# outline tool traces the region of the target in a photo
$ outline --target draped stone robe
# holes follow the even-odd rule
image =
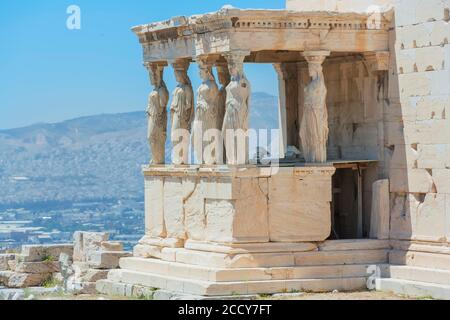
[[[192,87],[190,84],[179,84],[173,93],[173,98],[170,110],[171,110],[171,121],[172,125],[171,130],[171,139],[174,149],[179,143],[183,143],[183,152],[173,154],[174,159],[172,159],[174,163],[181,164],[188,164],[189,139],[189,135],[194,114],[194,99]],[[181,137],[175,132],[179,129],[182,129],[186,131],[187,137],[185,137],[180,141]]]
[[[231,158],[226,160],[228,164],[245,164],[248,158],[248,148],[247,137],[245,140],[245,149],[238,149],[240,143],[234,143],[234,150],[230,150],[229,144],[233,142],[228,140],[227,130],[233,130],[236,134],[238,129],[245,133],[247,132],[249,124],[249,110],[251,89],[250,84],[244,76],[239,79],[237,80],[232,80],[226,89],[227,93],[226,108],[222,130],[222,133],[224,137],[227,155]],[[238,161],[238,157],[242,159],[242,161]]]
[[[219,103],[219,90],[217,85],[213,79],[203,82],[198,90],[197,101],[197,107],[195,113],[195,119],[193,129],[193,143],[197,158],[200,162],[208,164],[217,164],[221,162],[219,158],[223,152],[221,151],[215,150],[214,154],[209,154],[205,157],[203,156],[205,149],[212,141],[205,141],[205,134],[208,130],[213,129],[220,131],[223,126],[219,117],[220,108]],[[214,137],[214,143],[218,142],[219,137]]]
[[[303,117],[301,124],[300,135],[301,136],[303,152],[307,163],[322,163],[327,161],[327,143],[329,131],[328,124],[328,114],[326,104],[326,99],[327,91],[323,77],[324,76],[319,76],[311,82],[305,89]]]
[[[168,101],[168,91],[164,83],[160,87],[156,88],[149,94],[147,111],[148,119],[148,131],[147,136],[152,155],[152,159],[151,164],[165,164],[165,146],[167,134],[167,112],[166,108]]]

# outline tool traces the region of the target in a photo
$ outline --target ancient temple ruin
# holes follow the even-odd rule
[[[107,280],[98,282],[97,288],[105,293],[117,286],[136,285],[159,288],[192,295],[219,296],[304,291],[356,290],[366,288],[368,279],[376,274],[378,289],[394,290],[405,283],[421,283],[426,290],[449,294],[450,189],[449,168],[450,123],[446,116],[450,99],[449,10],[443,1],[435,1],[424,11],[422,1],[413,1],[414,13],[409,2],[385,0],[323,1],[287,0],[287,10],[247,10],[225,7],[217,12],[187,17],[178,17],[133,28],[143,48],[145,65],[149,72],[153,89],[149,97],[149,142],[153,153],[152,163],[144,167],[145,185],[145,235],[135,248],[133,257],[121,259],[121,270],[111,271]],[[240,153],[225,134],[227,130],[248,130],[251,84],[245,74],[245,65],[251,63],[271,63],[278,75],[279,99],[279,155],[276,166],[249,163],[248,152]],[[202,81],[201,88],[193,88],[186,70],[194,63],[198,64]],[[172,68],[179,85],[168,89],[163,77]],[[174,149],[171,163],[165,163],[165,139],[171,139]],[[225,145],[205,155],[202,151],[221,137]],[[293,147],[300,150],[300,156],[289,158],[286,152]],[[198,161],[190,161],[188,150],[193,147]],[[214,134],[205,141],[201,139],[208,130]],[[167,133],[167,118],[171,124],[171,133]]]

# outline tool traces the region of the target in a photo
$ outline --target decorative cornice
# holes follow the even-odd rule
[[[328,12],[303,12],[283,10],[255,10],[223,9],[217,12],[187,17],[175,17],[165,21],[142,25],[132,28],[133,32],[138,36],[141,43],[146,43],[160,41],[169,41],[186,37],[191,37],[196,34],[202,34],[210,32],[231,30],[236,31],[275,31],[280,29],[341,30],[389,30],[390,23],[383,14],[377,21],[373,21],[371,14],[346,13]]]

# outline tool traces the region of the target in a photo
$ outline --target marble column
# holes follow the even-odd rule
[[[327,163],[327,144],[329,132],[328,121],[328,115],[326,103],[327,91],[324,78],[322,65],[326,57],[330,55],[330,51],[310,51],[302,53],[308,63],[308,68],[311,79],[310,83],[304,88],[304,104],[303,115],[300,128],[300,135],[304,157],[307,163]]]
[[[189,163],[189,147],[191,126],[194,118],[194,96],[191,82],[187,74],[190,63],[188,59],[178,59],[172,63],[176,80],[178,84],[172,94],[172,101],[170,109],[171,115],[171,140],[173,149],[172,152],[172,163],[178,165],[185,165]]]
[[[163,79],[163,74],[164,68],[168,64],[164,62],[157,62],[155,63],[144,63],[145,66],[149,72],[150,81],[153,86],[153,90],[148,97],[148,105],[146,110],[148,117],[148,132],[147,136],[152,156],[151,165],[160,165],[165,164],[165,147],[167,132],[167,111],[166,109],[169,98],[169,94],[165,83]]]
[[[220,107],[219,104],[219,89],[217,85],[212,71],[213,63],[207,56],[197,58],[197,62],[199,67],[199,72],[202,82],[197,91],[197,104],[195,114],[195,118],[193,126],[193,138],[192,140],[197,161],[201,164],[214,165],[223,163],[223,145],[221,135],[222,123],[219,118]]]
[[[226,107],[222,131],[224,138],[227,160],[227,164],[234,165],[242,165],[248,163],[248,140],[247,133],[249,125],[249,105],[251,93],[250,83],[246,78],[244,71],[244,59],[251,52],[243,51],[233,51],[225,54],[231,78],[231,80],[226,89],[227,96],[226,99]]]
[[[279,155],[280,159],[285,158],[288,146],[287,141],[287,125],[286,102],[286,83],[285,74],[281,63],[275,63],[273,65],[276,72],[278,76],[279,100],[278,108],[279,120]]]
[[[220,85],[218,103],[219,107],[218,118],[218,122],[220,130],[222,129],[223,125],[226,107],[226,98],[227,96],[226,89],[230,82],[231,78],[229,71],[227,62],[216,62],[216,68],[218,77],[218,81]],[[222,164],[226,159],[226,151],[224,143],[223,134],[221,137],[223,146],[222,157]]]

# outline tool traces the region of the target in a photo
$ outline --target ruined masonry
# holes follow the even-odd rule
[[[118,268],[120,258],[132,256],[129,252],[123,251],[123,244],[119,242],[109,241],[109,233],[83,232],[74,232],[74,244],[46,245],[24,245],[19,254],[0,254],[0,284],[8,288],[32,288],[44,286],[58,286],[67,293],[76,294],[96,294],[96,284],[98,280],[106,279],[109,271]]]
[[[132,292],[132,286],[161,289],[191,296],[216,297],[299,291],[365,290],[369,278],[378,275],[372,288],[411,295],[450,299],[450,0],[287,0],[286,10],[247,10],[225,7],[217,12],[189,17],[178,17],[133,28],[143,49],[144,66],[148,69],[152,86],[148,101],[149,145],[153,155],[151,163],[143,167],[145,182],[145,234],[134,250],[133,256],[120,259],[120,269],[109,271],[106,280],[97,281],[97,289],[102,293]],[[279,166],[251,165],[247,157],[233,158],[234,149],[226,144],[224,153],[219,147],[213,156],[190,161],[187,150],[191,147],[201,156],[201,145],[167,131],[167,119],[173,128],[186,130],[196,137],[199,122],[225,136],[226,130],[247,130],[251,85],[245,74],[245,65],[250,63],[270,63],[278,76],[279,98]],[[202,82],[201,88],[193,88],[187,70],[192,63],[198,63]],[[165,140],[170,138],[176,150],[170,163],[165,163]],[[177,88],[167,88],[163,77],[172,68],[178,83]]]
[[[96,282],[107,278],[107,274],[111,269],[115,269],[119,267],[119,258],[128,257],[132,254],[123,250],[123,244],[119,242],[109,241],[109,233],[77,232],[74,235],[74,243],[73,262],[71,266],[72,272],[67,284],[68,290],[73,293],[78,294],[96,294]]]
[[[0,254],[0,285],[10,288],[20,288],[37,287],[42,286],[59,277],[61,270],[59,259],[62,253],[72,257],[73,249],[73,245],[69,244],[64,244],[60,245],[27,245],[23,246],[20,254]]]

